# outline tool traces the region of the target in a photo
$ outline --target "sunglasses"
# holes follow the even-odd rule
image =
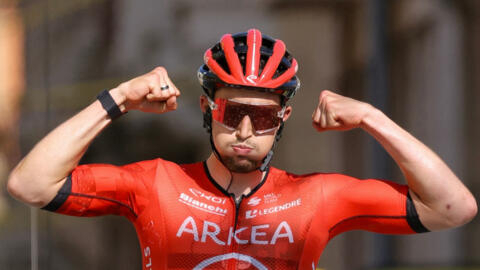
[[[207,97],[209,106],[212,111],[212,119],[219,123],[226,128],[232,131],[236,129],[245,116],[248,115],[255,131],[255,133],[260,134],[266,133],[274,130],[280,125],[286,108],[279,105],[273,105],[259,104],[236,101],[230,99],[220,98],[216,98],[214,101]]]
[[[221,98],[216,98],[214,102],[208,97],[207,97],[212,114],[212,119],[219,123],[226,128],[232,131],[236,129],[244,117],[248,115],[255,131],[258,134],[263,134],[272,131],[280,125],[286,108],[279,105],[274,105],[258,104],[242,102]]]

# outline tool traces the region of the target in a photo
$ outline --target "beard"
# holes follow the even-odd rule
[[[249,156],[242,155],[238,155],[232,154],[234,155],[221,155],[222,162],[231,172],[236,173],[248,173],[254,171],[259,168],[264,158],[258,159],[258,155],[256,158]],[[241,143],[245,144],[253,149],[254,152],[257,148],[257,144],[250,142],[246,141]],[[227,147],[233,147],[231,146],[241,142],[235,141],[236,142],[229,143]]]
[[[233,156],[221,156],[222,160],[224,164],[231,172],[238,173],[248,173],[253,171],[260,167],[261,161],[259,161],[244,157]]]

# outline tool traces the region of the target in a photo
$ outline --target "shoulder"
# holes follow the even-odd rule
[[[145,171],[153,169],[157,167],[162,161],[161,159],[157,158],[158,159],[147,160],[134,162],[134,163],[127,164],[120,166],[121,168],[126,169],[132,171],[136,171],[140,172],[141,171]]]
[[[192,175],[200,173],[203,168],[201,162],[190,164],[178,164],[178,163],[160,158],[156,159],[136,162],[122,166],[131,177],[141,181],[147,186],[161,185],[164,188],[172,184],[177,184],[187,179],[192,178]]]
[[[344,174],[336,173],[314,172],[313,173],[299,174],[290,172],[273,167],[272,166],[269,173],[275,178],[280,179],[284,181],[296,182],[307,181],[320,181],[328,183],[337,183],[337,184],[350,182],[359,180],[358,178],[352,177]]]
[[[140,161],[120,166],[121,168],[134,172],[140,172],[151,171],[162,170],[181,169],[182,167],[183,166],[174,162],[170,161],[160,158],[156,158],[156,159]]]
[[[365,186],[364,184],[371,181],[361,179],[344,174],[338,173],[332,173],[318,172],[303,174],[298,174],[289,172],[275,168],[271,168],[270,173],[275,184],[276,185],[292,185],[308,189],[310,188],[318,190],[319,187],[324,192],[330,194],[337,194],[340,192],[350,189],[354,189],[361,186]]]
[[[153,179],[159,173],[161,174],[169,170],[177,170],[181,167],[173,162],[158,158],[156,159],[140,161],[123,165],[105,164],[101,163],[83,164],[76,167],[72,173],[75,177],[98,179],[124,179],[128,180],[143,179]]]

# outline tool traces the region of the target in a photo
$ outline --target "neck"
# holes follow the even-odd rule
[[[260,184],[266,173],[259,170],[255,170],[251,172],[245,173],[237,173],[231,172],[220,162],[216,156],[212,153],[208,159],[206,163],[213,180],[229,193],[234,194],[237,199],[243,195],[250,193],[258,184]]]

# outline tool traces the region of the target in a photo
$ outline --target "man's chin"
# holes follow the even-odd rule
[[[247,173],[251,172],[255,170],[260,166],[260,162],[243,157],[242,158],[238,157],[222,157],[222,159],[225,165],[231,172],[238,173]]]

